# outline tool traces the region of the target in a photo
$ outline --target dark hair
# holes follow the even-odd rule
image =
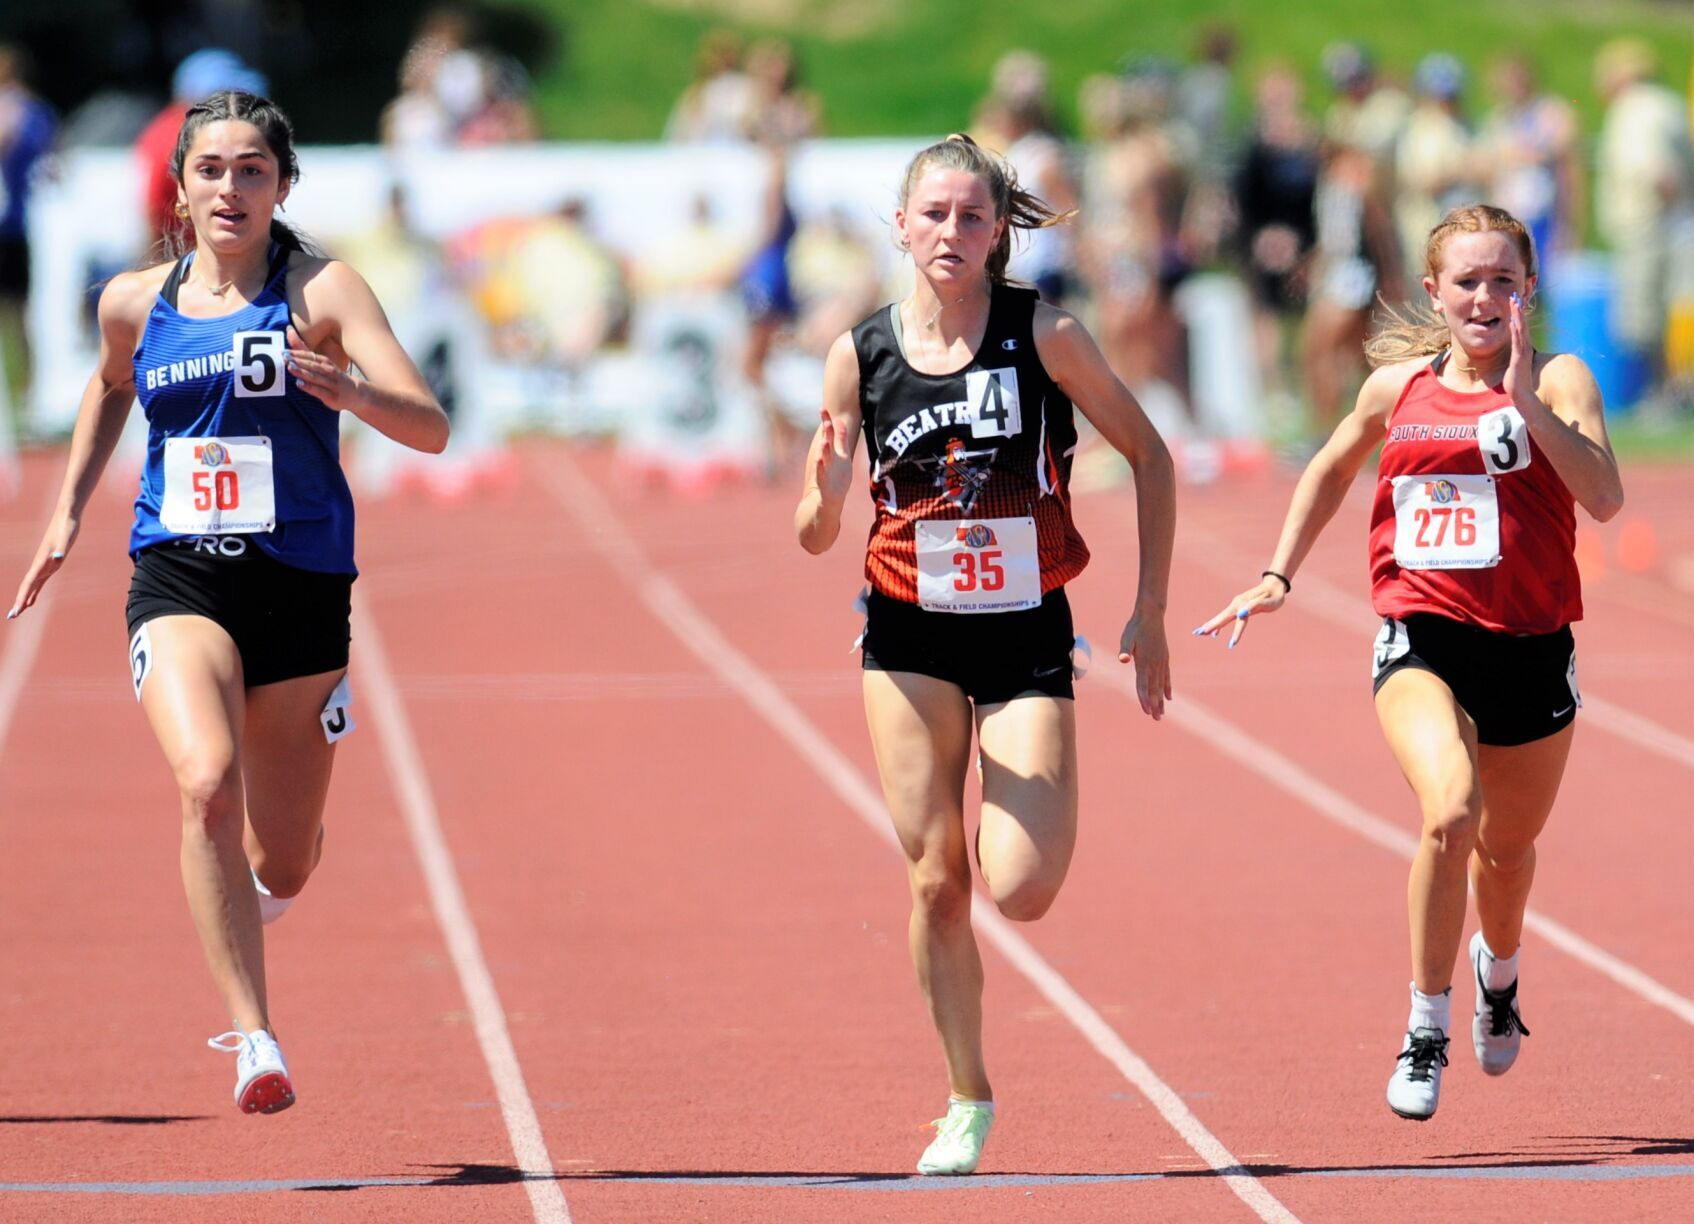
[[[1007,282],[1006,270],[1010,259],[1012,230],[1045,228],[1065,221],[1076,215],[1074,210],[1061,214],[1056,212],[1041,199],[1019,187],[1015,172],[1001,157],[981,147],[967,134],[956,133],[920,151],[909,164],[902,178],[899,196],[902,209],[907,207],[911,190],[927,170],[934,168],[963,170],[975,176],[987,187],[993,202],[996,219],[1005,219],[1008,224],[986,262],[990,282]]]
[[[241,90],[225,90],[213,94],[190,107],[180,128],[175,148],[168,163],[170,175],[181,184],[186,158],[195,138],[203,128],[213,123],[229,120],[245,122],[256,128],[278,163],[279,181],[292,185],[299,180],[299,167],[295,152],[292,125],[283,111],[268,99]],[[274,215],[270,224],[270,239],[282,247],[304,251],[308,249],[302,235]],[[171,245],[186,248],[186,235],[175,233],[167,236]],[[173,250],[170,254],[181,254],[183,250]]]

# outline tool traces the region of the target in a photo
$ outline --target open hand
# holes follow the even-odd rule
[[[1214,636],[1226,625],[1234,624],[1227,646],[1232,649],[1241,637],[1251,616],[1275,611],[1283,605],[1287,593],[1279,579],[1265,575],[1258,584],[1236,596],[1225,609],[1192,631],[1197,636]]]
[[[67,515],[55,515],[16,593],[13,604],[7,615],[8,620],[13,619],[35,604],[46,582],[61,568],[78,533],[79,525],[77,520]]]
[[[1161,614],[1137,612],[1126,625],[1120,640],[1119,662],[1134,664],[1137,696],[1143,711],[1156,721],[1163,717],[1165,702],[1172,698],[1170,654]]]
[[[291,324],[287,330],[288,351],[287,360],[288,368],[299,386],[331,409],[338,411],[355,409],[363,393],[365,384],[362,380],[339,366],[331,359],[306,346],[296,329]]]

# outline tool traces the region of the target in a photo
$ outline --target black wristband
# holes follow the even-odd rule
[[[1292,586],[1291,582],[1288,577],[1274,570],[1266,570],[1261,573],[1261,578],[1267,577],[1271,577],[1275,578],[1282,583],[1285,589],[1285,595],[1291,594]]]

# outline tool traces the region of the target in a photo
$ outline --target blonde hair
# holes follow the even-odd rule
[[[1365,344],[1365,356],[1373,368],[1443,352],[1451,343],[1450,327],[1424,300],[1408,303],[1403,311],[1384,305],[1383,322]],[[1430,232],[1425,247],[1425,274],[1432,280],[1438,280],[1444,248],[1450,238],[1459,233],[1501,232],[1512,238],[1529,277],[1537,276],[1537,261],[1532,238],[1523,223],[1507,211],[1484,203],[1453,208]]]
[[[1020,188],[1014,170],[1002,157],[979,146],[968,134],[952,133],[944,140],[921,150],[908,165],[901,181],[899,196],[901,209],[907,208],[911,190],[928,170],[940,168],[964,171],[978,178],[987,187],[992,200],[996,219],[1006,219],[1006,228],[987,260],[987,273],[991,282],[1004,283],[1011,253],[1011,236],[1014,228],[1027,230],[1045,228],[1068,220],[1077,214],[1074,210],[1059,214],[1038,197]]]

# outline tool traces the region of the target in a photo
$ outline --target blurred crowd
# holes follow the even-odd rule
[[[1376,313],[1422,293],[1424,235],[1447,207],[1483,199],[1513,211],[1532,229],[1547,285],[1574,271],[1594,238],[1609,252],[1610,338],[1636,355],[1643,371],[1638,400],[1665,412],[1694,407],[1694,166],[1689,95],[1663,84],[1653,48],[1635,39],[1608,41],[1593,56],[1593,83],[1605,106],[1598,130],[1584,131],[1570,102],[1545,90],[1526,56],[1501,54],[1478,83],[1455,55],[1428,54],[1403,81],[1381,70],[1369,47],[1340,41],[1321,54],[1322,97],[1308,97],[1301,65],[1273,64],[1243,80],[1231,30],[1204,29],[1188,62],[1137,54],[1080,83],[1074,132],[1061,122],[1047,63],[1027,50],[1002,55],[964,129],[1008,158],[1023,184],[1073,220],[1036,234],[1015,253],[1011,274],[1086,319],[1118,374],[1144,397],[1189,414],[1192,339],[1181,291],[1197,273],[1229,273],[1245,288],[1257,385],[1272,428],[1296,447],[1328,432],[1363,374],[1362,343]],[[764,411],[774,455],[798,444],[800,413],[785,409],[771,370],[791,353],[818,360],[836,334],[906,287],[887,237],[862,217],[797,213],[790,178],[803,143],[824,133],[822,108],[788,42],[709,31],[663,130],[667,142],[751,150],[764,167],[756,224],[727,225],[704,195],[687,202],[687,222],[634,252],[612,250],[584,198],[565,197],[540,215],[496,218],[438,247],[416,234],[399,190],[377,232],[336,237],[405,280],[405,266],[427,266],[458,287],[486,322],[496,356],[573,368],[628,340],[634,306],[644,299],[710,294],[733,304],[746,335],[734,361]],[[397,91],[372,135],[396,152],[534,141],[538,133],[528,77],[516,59],[486,44],[465,12],[445,7],[424,17],[396,68]],[[14,387],[21,376],[21,311],[30,283],[26,218],[34,169],[56,141],[57,116],[32,91],[22,54],[0,45],[0,343]],[[164,167],[182,116],[193,102],[223,88],[266,90],[265,74],[229,51],[208,47],[179,62],[168,103],[127,130],[145,180],[142,203],[150,245],[173,238],[175,188]]]
[[[1492,61],[1482,90],[1453,54],[1428,54],[1404,82],[1380,71],[1368,47],[1337,42],[1322,53],[1326,98],[1308,99],[1294,65],[1271,65],[1251,81],[1252,113],[1242,124],[1231,120],[1235,43],[1227,28],[1206,30],[1190,63],[1137,55],[1082,83],[1077,101],[1080,131],[1069,139],[1056,124],[1049,75],[1040,57],[1019,50],[1001,58],[971,124],[978,141],[1003,151],[1024,183],[1057,207],[1079,209],[1070,233],[1043,234],[1014,260],[1011,271],[1056,302],[1087,314],[1113,367],[1130,386],[1188,398],[1188,344],[1175,295],[1195,271],[1233,270],[1250,290],[1261,387],[1271,408],[1310,443],[1338,420],[1364,371],[1361,346],[1375,314],[1423,294],[1425,236],[1447,208],[1481,200],[1501,205],[1522,218],[1534,236],[1545,284],[1555,287],[1592,230],[1611,253],[1611,340],[1633,352],[1644,370],[1640,399],[1661,409],[1694,408],[1694,174],[1689,97],[1659,83],[1653,48],[1631,38],[1605,43],[1593,58],[1594,85],[1606,108],[1598,132],[1584,133],[1569,102],[1540,88],[1530,59],[1511,53]]]

